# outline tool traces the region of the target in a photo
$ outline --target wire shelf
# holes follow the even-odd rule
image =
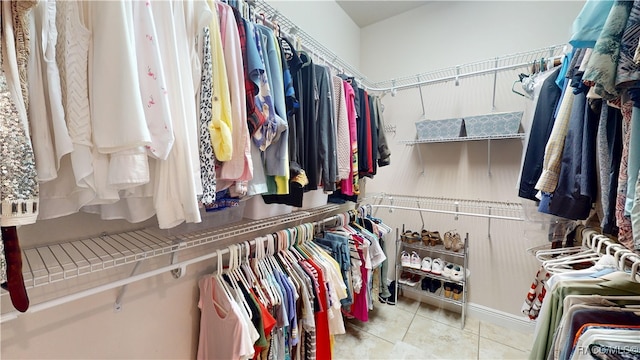
[[[458,142],[470,141],[487,140],[492,140],[515,139],[525,139],[525,133],[519,133],[517,134],[496,135],[486,136],[477,136],[455,137],[450,138],[430,139],[404,140],[400,140],[399,143],[409,145],[413,145],[427,143],[435,143]]]
[[[23,250],[23,274],[25,285],[28,289],[58,282],[97,272],[115,268],[140,261],[215,242],[240,236],[275,227],[296,224],[337,212],[341,209],[341,205],[329,204],[310,210],[304,210],[265,219],[239,223],[235,225],[190,233],[177,236],[166,236],[156,229],[143,229],[113,234],[103,234],[97,237],[38,247]]]
[[[503,202],[484,200],[460,199],[437,197],[427,197],[379,193],[368,196],[369,202],[375,207],[382,207],[415,210],[428,210],[432,212],[448,213],[455,215],[462,215],[523,221],[523,208],[521,203],[509,202]]]
[[[484,60],[418,74],[374,83],[371,90],[386,91],[394,89],[409,88],[425,84],[452,81],[462,78],[486,74],[493,74],[498,71],[517,69],[531,66],[537,61],[556,57],[562,55],[566,45],[554,45],[537,49],[493,58]]]

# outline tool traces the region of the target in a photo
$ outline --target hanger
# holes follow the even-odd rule
[[[236,244],[233,244],[228,247],[229,251],[229,266],[227,271],[227,275],[229,278],[231,283],[231,287],[235,293],[235,298],[241,309],[245,311],[247,316],[250,318],[252,317],[252,312],[242,291],[239,286],[244,286],[242,279],[241,281],[242,276],[238,276],[237,269],[239,264],[238,257],[238,248]],[[245,289],[248,291],[248,288]]]
[[[533,97],[531,95],[523,93],[520,92],[515,89],[515,85],[518,83],[520,83],[522,84],[523,79],[527,78],[530,76],[521,73],[519,76],[519,79],[514,81],[511,88],[512,92],[516,94],[524,97],[531,100]]]
[[[249,254],[250,256],[250,243],[246,240],[242,245],[245,249],[245,256],[243,261],[241,261],[241,267],[243,271],[245,277],[251,285],[249,288],[254,290],[254,292],[259,301],[266,307],[269,303],[269,302],[258,281],[253,271],[250,267]]]
[[[222,289],[222,292],[229,302],[234,301],[231,296],[231,294],[225,285],[226,282],[222,279],[223,268],[222,265],[222,255],[220,249],[216,249],[217,257],[217,271],[213,276],[218,283]],[[226,316],[228,315],[228,311],[212,297],[212,300],[215,307]]]
[[[271,286],[268,282],[266,278],[266,272],[262,263],[262,259],[264,256],[264,237],[259,237],[255,239],[256,245],[256,252],[254,260],[252,263],[252,265],[254,272],[257,276],[258,283],[265,293],[268,299],[268,303],[271,305],[277,305],[277,297],[273,294]]]

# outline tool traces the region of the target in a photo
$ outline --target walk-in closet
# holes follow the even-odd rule
[[[5,0],[0,8],[0,359],[250,359],[263,360],[398,359],[640,359],[640,96],[640,1],[586,0],[557,1],[181,0]]]

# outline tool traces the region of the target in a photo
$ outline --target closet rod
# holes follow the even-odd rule
[[[484,214],[470,213],[454,211],[440,210],[422,208],[410,207],[391,205],[384,205],[374,204],[369,206],[376,208],[383,208],[405,210],[409,210],[421,212],[428,212],[444,214],[450,214],[458,216],[462,216],[481,217],[485,218],[507,220],[520,221],[524,221],[523,218],[503,216]]]
[[[341,58],[336,54],[304,31],[289,19],[281,14],[278,10],[264,0],[248,0],[250,6],[254,6],[256,12],[264,15],[264,19],[273,25],[273,19],[277,22],[283,35],[287,35],[291,39],[300,39],[303,46],[309,51],[313,53],[335,69],[348,75],[355,77],[362,86],[367,89],[371,88],[372,83],[366,76],[359,72],[357,68]]]
[[[210,253],[159,268],[141,274],[135,275],[103,285],[84,290],[73,294],[67,295],[30,306],[27,312],[23,313],[15,310],[7,313],[0,316],[0,324],[16,319],[22,315],[31,314],[62,305],[106,291],[159,275],[163,273],[185,268],[190,265],[214,258],[218,256],[217,252]],[[340,219],[339,215],[332,216],[312,223],[314,227],[335,220]],[[229,247],[225,247],[220,252],[221,256],[229,253]],[[255,238],[249,241],[250,246],[256,246]]]

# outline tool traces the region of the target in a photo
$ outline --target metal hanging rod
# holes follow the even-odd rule
[[[290,20],[284,16],[275,8],[264,0],[250,1],[251,6],[254,6],[257,13],[264,16],[264,20],[271,24],[278,23],[282,33],[292,39],[296,38],[300,40],[305,48],[323,60],[329,65],[340,72],[343,72],[356,78],[358,82],[368,89],[374,84],[354,66],[341,58],[336,54],[304,31]]]

